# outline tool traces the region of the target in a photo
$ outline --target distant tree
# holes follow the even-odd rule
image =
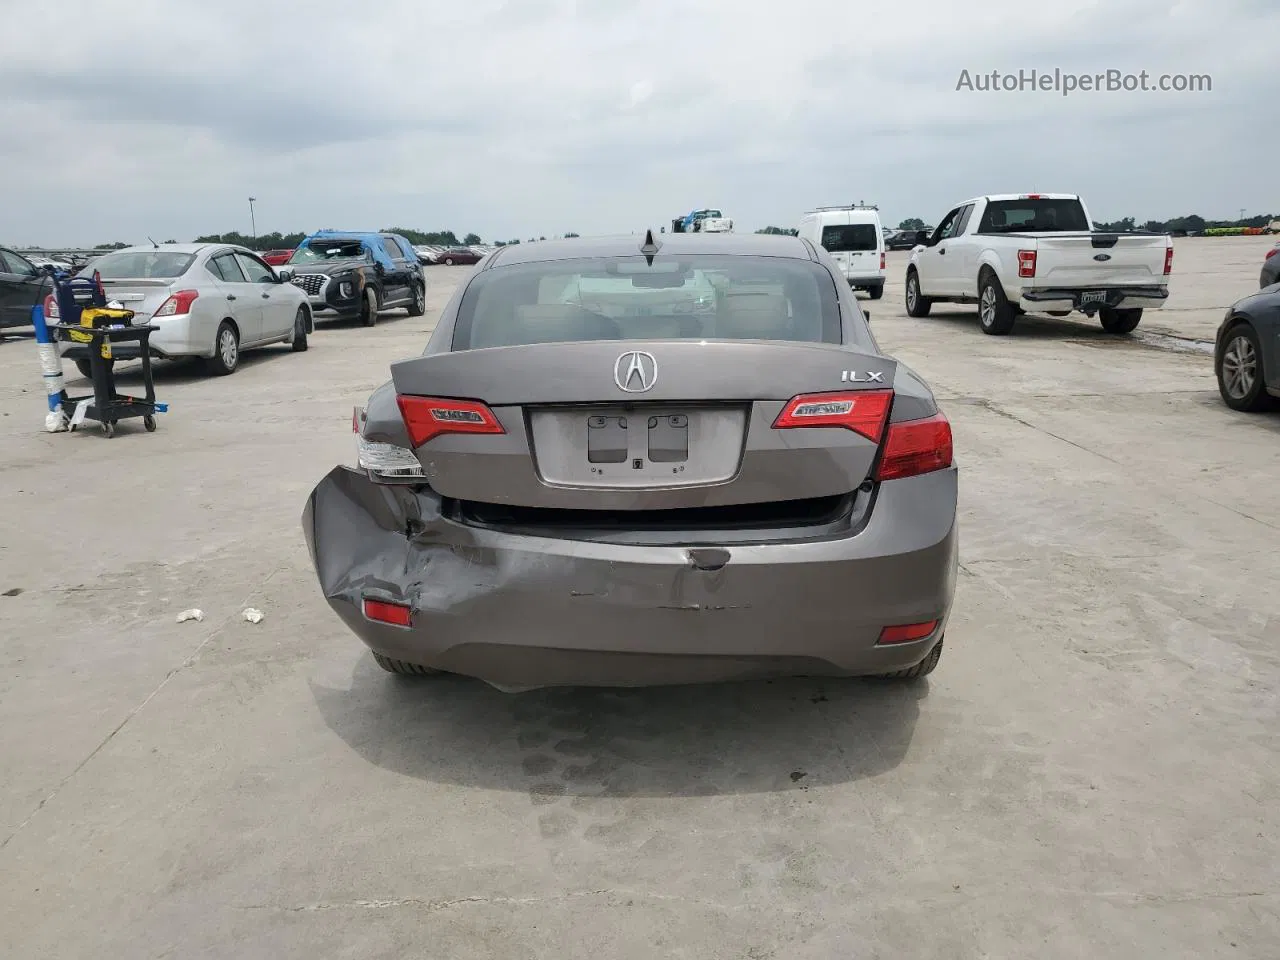
[[[122,242],[115,242],[96,245],[93,249],[98,250],[114,250],[123,249],[129,246],[129,244]]]
[[[799,230],[791,228],[785,228],[774,226],[767,226],[756,231],[757,234],[797,236]]]
[[[540,236],[539,239],[545,241],[546,239],[546,237],[544,236]]]
[[[401,227],[384,228],[382,232],[395,233],[408,239],[412,245],[457,246],[462,246],[454,232],[450,230],[444,231],[427,232]]]
[[[281,234],[278,231],[253,237],[234,231],[229,233],[205,235],[195,238],[195,243],[221,243],[241,246],[251,250],[262,251],[278,249],[291,249],[299,245],[306,235],[302,233]]]
[[[1094,228],[1102,232],[1132,232],[1135,228],[1135,217],[1127,217],[1120,220],[1108,223],[1106,222],[1099,223],[1095,221]]]
[[[568,232],[563,235],[565,239],[566,238],[576,238],[580,237],[580,234],[573,232]]]
[[[463,244],[467,246],[479,245],[483,242],[480,236],[474,233],[467,233],[463,240]]]
[[[924,221],[918,218],[908,218],[901,221],[897,228],[901,230],[921,230],[925,229],[925,225]]]

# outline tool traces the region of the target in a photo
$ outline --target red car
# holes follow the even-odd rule
[[[287,262],[294,251],[291,249],[286,250],[271,250],[260,253],[261,258],[268,264],[272,266],[278,266]]]
[[[436,258],[436,263],[448,265],[461,264],[475,264],[482,258],[481,254],[474,250],[466,247],[457,247],[443,249]]]

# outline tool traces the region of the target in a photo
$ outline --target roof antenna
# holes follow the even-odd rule
[[[158,250],[158,246],[160,246],[149,236],[146,238],[153,244],[153,248]]]
[[[640,248],[640,252],[645,255],[648,266],[652,266],[653,260],[660,248],[660,244],[656,241],[651,228],[647,228],[644,242]]]

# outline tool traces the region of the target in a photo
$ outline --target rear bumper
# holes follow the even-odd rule
[[[851,287],[857,288],[874,287],[882,287],[885,283],[885,276],[881,274],[873,274],[869,275],[851,275],[846,278]]]
[[[1168,286],[1147,286],[1117,287],[1087,287],[1023,289],[1017,302],[1023,310],[1031,312],[1044,312],[1073,311],[1093,312],[1104,306],[1119,309],[1152,309],[1162,307],[1168,297]],[[1103,301],[1082,302],[1083,295],[1103,291],[1106,295]]]
[[[156,319],[136,319],[134,323],[149,323],[158,328],[151,332],[148,343],[152,355],[168,359],[186,357],[213,357],[216,324],[202,323],[187,314]],[[60,356],[72,360],[88,359],[89,353],[86,345],[63,339],[59,344]],[[141,355],[137,343],[112,344],[113,359],[122,360],[138,359]]]
[[[472,528],[441,517],[435,493],[373,483],[362,473],[339,466],[314,489],[303,512],[303,528],[323,594],[337,614],[368,647],[387,656],[481,679],[508,689],[572,684],[622,686],[731,680],[759,676],[880,674],[913,666],[927,656],[943,634],[952,603],[957,566],[956,469],[882,484],[868,523],[857,534],[804,542],[725,546],[728,561],[715,570],[695,568],[685,548],[620,545],[526,536]],[[414,625],[402,628],[369,621],[362,614],[362,597],[409,603]],[[939,627],[923,640],[889,646],[876,645],[883,626],[934,621]]]

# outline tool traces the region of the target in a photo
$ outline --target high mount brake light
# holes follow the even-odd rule
[[[880,461],[874,479],[881,481],[911,477],[951,467],[953,460],[953,438],[949,421],[939,412],[927,418],[889,424]]]
[[[869,390],[863,391],[799,395],[788,402],[773,424],[773,429],[785,429],[803,427],[844,427],[879,444],[893,398],[893,390]]]
[[[477,401],[404,395],[398,395],[397,400],[412,446],[417,448],[442,435],[453,434],[505,434],[504,429],[490,408],[482,402]]]

